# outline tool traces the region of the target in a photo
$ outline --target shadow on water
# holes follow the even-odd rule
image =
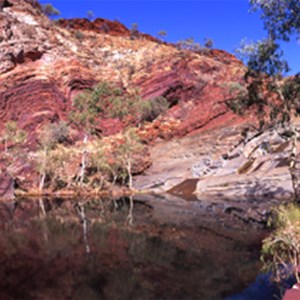
[[[189,201],[144,195],[133,198],[124,198],[116,200],[104,199],[22,199],[12,202],[0,203],[0,257],[1,261],[0,276],[0,299],[174,299],[194,299],[261,300],[276,299],[272,296],[275,291],[266,283],[257,287],[250,285],[253,296],[238,294],[252,282],[259,273],[260,265],[258,258],[261,239],[265,236],[265,231],[257,224],[250,224],[228,213],[221,204],[215,205],[199,201]],[[264,292],[267,298],[257,298],[259,289]]]

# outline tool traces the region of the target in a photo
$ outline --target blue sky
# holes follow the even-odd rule
[[[213,39],[216,48],[225,50],[232,53],[244,37],[253,40],[264,38],[266,34],[263,29],[263,24],[259,17],[258,13],[249,13],[249,7],[248,0],[188,0],[184,1],[178,0],[134,0],[132,1],[122,0],[50,0],[46,1],[42,0],[41,3],[46,3],[51,2],[55,7],[61,11],[63,17],[67,18],[80,17],[85,17],[88,10],[92,10],[96,16],[113,20],[118,20],[130,28],[132,23],[137,23],[140,31],[154,35],[161,30],[165,30],[167,34],[166,40],[172,42],[192,37],[198,42],[203,43],[205,37]],[[286,54],[286,58],[290,64],[293,73],[300,72],[300,61],[299,57],[300,49],[300,44],[295,40],[287,44],[283,43],[283,48]]]

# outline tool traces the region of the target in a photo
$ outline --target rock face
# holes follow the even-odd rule
[[[270,132],[241,144],[241,128],[249,125],[250,117],[242,119],[234,115],[227,107],[228,93],[228,85],[233,82],[242,82],[244,67],[234,56],[219,50],[204,50],[196,52],[182,50],[141,33],[134,34],[121,23],[100,19],[91,22],[85,19],[64,20],[54,23],[43,15],[34,1],[5,0],[0,2],[0,131],[8,120],[15,120],[19,127],[28,133],[26,148],[34,149],[36,142],[36,133],[43,124],[67,119],[74,96],[97,83],[105,81],[113,83],[122,89],[126,93],[133,93],[138,88],[145,102],[161,95],[168,100],[170,107],[159,119],[141,129],[142,134],[148,139],[167,138],[172,140],[159,142],[152,150],[152,166],[147,173],[135,179],[135,187],[139,189],[150,189],[156,191],[180,191],[180,187],[174,188],[189,178],[199,178],[184,184],[183,189],[200,195],[207,194],[228,196],[243,195],[248,197],[267,196],[286,198],[290,197],[292,191],[287,162],[289,147],[284,140]],[[102,136],[109,136],[123,129],[128,123],[115,118],[101,118],[98,123],[98,129]],[[30,168],[22,169],[17,162],[20,173],[25,178]],[[80,136],[80,128],[72,128]]]
[[[0,132],[4,127],[5,123],[10,120],[17,121],[18,128],[26,130],[28,136],[25,148],[31,150],[35,149],[37,133],[45,123],[54,123],[60,120],[68,120],[69,111],[75,95],[101,82],[109,82],[119,87],[126,93],[134,94],[138,88],[144,101],[152,101],[155,97],[162,96],[168,100],[170,108],[162,114],[157,122],[164,125],[158,127],[154,124],[145,127],[143,134],[151,139],[181,137],[208,129],[241,122],[229,110],[226,104],[227,98],[226,84],[242,80],[244,67],[234,56],[219,50],[208,50],[197,52],[177,49],[174,45],[163,43],[148,35],[130,30],[120,23],[97,18],[93,23],[85,19],[63,20],[54,23],[41,13],[40,7],[36,1],[0,0]],[[115,134],[132,123],[105,117],[99,120],[97,129],[103,137]],[[30,178],[25,173],[31,172],[28,166],[21,167],[22,159],[16,162],[21,178]],[[80,128],[73,128],[72,142],[81,137]]]
[[[156,42],[161,42],[155,38],[150,35],[142,33],[138,31],[129,30],[128,28],[118,21],[112,21],[105,19],[100,18],[96,18],[92,23],[87,19],[80,19],[76,18],[74,19],[62,19],[57,22],[59,26],[68,29],[72,29],[77,30],[77,34],[80,31],[89,31],[98,33],[103,34],[108,34],[114,36],[129,37],[134,40],[134,39],[141,38]]]
[[[284,137],[283,131],[270,130],[259,134],[249,133],[247,138],[243,139],[241,135],[242,127],[229,127],[224,129],[218,129],[187,137],[176,141],[164,142],[155,146],[151,152],[153,164],[145,174],[136,178],[135,187],[141,189],[147,189],[157,192],[169,192],[180,195],[185,194],[200,198],[207,196],[213,196],[223,198],[250,198],[289,199],[294,195],[289,167],[289,162],[291,150],[291,145]]]
[[[14,197],[14,183],[13,178],[9,176],[4,174],[5,175],[0,175],[0,199],[4,200],[9,199],[13,199]]]
[[[138,87],[146,100],[158,96],[165,96],[172,106],[164,116],[179,119],[181,124],[173,134],[182,136],[203,127],[211,127],[231,119],[232,115],[224,103],[226,99],[224,84],[242,79],[243,67],[241,62],[231,55],[221,51],[213,50],[200,53],[179,50],[172,45],[167,45],[143,33],[132,40],[130,30],[120,23],[100,19],[90,22],[85,19],[63,20],[56,23],[52,22],[28,1],[7,0],[1,2],[0,19],[0,102],[1,111],[0,128],[8,120],[17,120],[19,126],[29,132],[33,132],[43,123],[66,118],[74,95],[98,82],[107,81],[115,83],[129,92]],[[103,129],[105,136],[115,132],[107,125]],[[78,35],[79,30],[82,34]]]

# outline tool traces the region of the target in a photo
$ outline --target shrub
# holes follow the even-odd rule
[[[43,4],[42,6],[42,10],[45,15],[49,17],[55,17],[60,15],[61,14],[59,10],[54,7],[53,6],[51,3],[46,3],[48,4]]]
[[[210,38],[205,38],[204,47],[208,49],[212,49],[214,47],[214,43],[212,39]]]
[[[151,121],[158,117],[158,116],[166,111],[169,107],[170,106],[168,100],[162,96],[158,96],[160,97],[156,97],[148,101],[144,101],[146,104],[144,106],[142,114],[143,114],[142,119],[146,121]]]
[[[273,280],[279,282],[284,280],[292,275],[296,278],[297,282],[300,282],[299,273],[298,269],[300,264],[300,207],[293,205],[285,207],[281,206],[273,211],[273,217],[271,225],[277,229],[267,238],[263,241],[263,245],[261,259],[264,264],[264,269],[273,273]]]
[[[4,144],[5,148],[5,152],[8,152],[8,144],[9,142],[15,144],[20,144],[24,143],[27,137],[27,135],[25,131],[18,128],[18,126],[16,122],[14,121],[8,121],[5,125],[4,129],[2,132],[2,137]]]
[[[139,37],[140,33],[138,26],[138,24],[137,23],[133,23],[130,30],[130,37],[131,39],[135,39]]]
[[[75,38],[79,40],[80,41],[82,41],[83,40],[85,36],[84,35],[81,31],[77,30],[76,32],[75,30]]]
[[[163,39],[167,36],[167,32],[165,30],[161,30],[158,32],[158,36],[162,39]]]
[[[126,121],[126,118],[130,116],[136,121],[141,122],[147,120],[153,120],[160,114],[166,110],[169,106],[168,101],[162,97],[158,97],[148,101],[141,98],[139,95],[138,90],[130,94],[125,92],[111,84],[104,82],[97,84],[92,90],[87,90],[80,94],[74,98],[73,109],[70,114],[70,120],[78,126],[89,129],[87,130],[93,134],[93,130],[95,119],[98,116],[114,118],[118,118]]]
[[[95,16],[93,11],[89,10],[88,12],[87,10],[87,17],[91,22],[94,17]]]
[[[68,139],[69,133],[69,129],[67,123],[63,121],[58,122],[60,123],[53,123],[44,125],[39,135],[38,139],[40,144],[42,148],[46,149],[50,149],[54,148],[57,144],[66,142]]]

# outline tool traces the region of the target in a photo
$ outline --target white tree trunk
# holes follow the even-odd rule
[[[44,187],[45,179],[46,176],[45,171],[41,176],[39,184],[39,190],[42,191]]]
[[[133,224],[133,211],[134,205],[132,196],[130,197],[129,198],[130,202],[129,203],[129,210],[127,218],[127,224],[130,226],[134,225]]]
[[[89,255],[90,253],[90,248],[88,240],[88,221],[86,217],[83,203],[79,202],[75,207],[76,210],[82,224],[83,234],[83,239],[86,253]]]
[[[46,177],[46,173],[47,157],[47,149],[44,149],[42,165],[42,172],[39,184],[39,189],[41,192],[44,188],[45,181]]]
[[[78,180],[80,185],[82,185],[84,180],[86,167],[86,157],[87,153],[86,144],[88,140],[88,136],[86,134],[84,137],[83,144],[84,142],[84,147],[81,160],[81,165],[79,173],[77,177],[77,181]]]
[[[132,189],[133,184],[132,171],[132,165],[130,157],[127,161],[126,168],[127,166],[128,180],[128,186],[131,191]]]

